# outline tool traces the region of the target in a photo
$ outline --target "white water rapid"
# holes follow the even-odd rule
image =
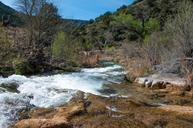
[[[29,109],[33,106],[34,107],[53,107],[62,105],[70,100],[73,96],[79,90],[84,92],[98,95],[102,95],[99,90],[102,90],[104,86],[113,83],[120,83],[123,81],[125,72],[122,70],[121,66],[117,65],[111,65],[106,67],[100,68],[82,69],[81,72],[72,73],[68,74],[62,74],[46,76],[34,76],[28,77],[17,75],[13,75],[7,78],[0,77],[0,128],[8,128],[10,124],[17,120],[17,113],[21,111]],[[6,86],[17,86],[17,92],[11,91],[6,90]]]

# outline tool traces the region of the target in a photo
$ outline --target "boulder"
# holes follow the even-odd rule
[[[70,125],[64,120],[58,119],[60,120],[56,119],[58,120],[54,119],[29,119],[27,120],[23,120],[19,122],[14,126],[17,128],[70,128]]]
[[[159,108],[159,109],[169,112],[174,112],[178,114],[184,115],[187,114],[193,116],[193,107],[191,106],[187,106],[173,105],[164,105],[157,108]]]
[[[70,128],[72,127],[69,121],[72,117],[76,115],[84,112],[85,111],[83,103],[79,103],[79,104],[67,106],[68,107],[60,107],[55,110],[49,109],[48,110],[44,109],[40,109],[33,112],[31,119],[28,119],[22,120],[16,123],[15,126],[17,128]],[[32,116],[35,115],[34,117]]]
[[[16,89],[20,86],[16,83],[2,83],[0,86],[0,91],[4,91],[16,93],[18,93],[20,92]]]
[[[174,91],[172,90],[177,90],[190,91],[191,89],[190,85],[188,85],[186,79],[184,78],[179,77],[177,74],[166,73],[162,73],[160,74],[155,74],[145,77],[140,77],[135,80],[135,82],[141,85],[142,86],[153,89],[165,89],[165,88]]]

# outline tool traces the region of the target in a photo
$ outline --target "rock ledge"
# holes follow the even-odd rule
[[[190,85],[188,85],[186,79],[184,78],[179,77],[177,74],[165,73],[161,73],[163,74],[154,74],[150,76],[146,77],[140,77],[135,80],[135,82],[139,84],[143,87],[154,89],[165,89],[165,88],[174,90],[174,89],[186,91],[192,90],[191,89]]]

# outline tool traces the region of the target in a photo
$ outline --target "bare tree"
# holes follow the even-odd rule
[[[149,61],[149,62],[152,66],[155,65],[160,64],[161,60],[162,47],[161,40],[160,42],[161,38],[159,38],[160,34],[161,33],[156,32],[154,33],[150,36],[148,41],[146,42],[144,42],[142,49],[143,56],[142,54],[142,56]]]
[[[28,38],[29,42],[28,42],[29,44],[27,45],[34,46],[32,43],[34,43],[33,38],[35,32],[34,31],[34,24],[35,26],[34,21],[36,15],[37,17],[38,11],[39,9],[40,11],[40,2],[43,0],[17,0],[17,2],[16,2],[18,7],[22,13],[24,13],[23,17],[25,21],[27,30],[28,30]]]
[[[182,2],[179,8],[179,11],[175,18],[170,21],[166,26],[166,32],[170,34],[172,37],[173,49],[175,50],[176,56],[181,57],[193,57],[193,14],[193,6],[191,1],[185,0],[186,1]]]
[[[23,44],[24,46],[25,44],[25,57],[27,58],[28,62],[32,63],[34,65],[42,65],[49,60],[50,55],[51,51],[51,44],[53,40],[54,36],[56,32],[56,26],[60,21],[60,16],[58,15],[58,11],[56,7],[51,3],[47,2],[47,0],[17,0],[17,2],[16,3],[20,11],[24,14],[23,17],[25,22],[26,28],[28,34],[27,35],[28,41]],[[19,49],[17,50],[20,51],[22,57],[23,53],[24,52]]]
[[[174,58],[178,58],[175,60],[180,60],[181,66],[181,67],[183,70],[187,79],[187,83],[190,85],[192,85],[193,81],[193,58],[193,14],[193,8],[192,1],[186,0],[184,0],[180,5],[178,10],[179,10],[177,15],[173,18],[166,24],[166,28],[165,32],[170,36],[170,42],[167,42],[171,44],[172,44],[170,48],[170,52],[169,56],[171,56]]]
[[[10,23],[10,15],[7,16],[7,17],[4,15],[2,15],[2,26],[6,26],[5,27],[9,25]]]

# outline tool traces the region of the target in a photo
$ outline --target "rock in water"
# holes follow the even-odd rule
[[[9,92],[18,93],[20,92],[16,89],[20,86],[16,83],[2,83],[0,86],[0,90],[5,92],[5,91]]]

